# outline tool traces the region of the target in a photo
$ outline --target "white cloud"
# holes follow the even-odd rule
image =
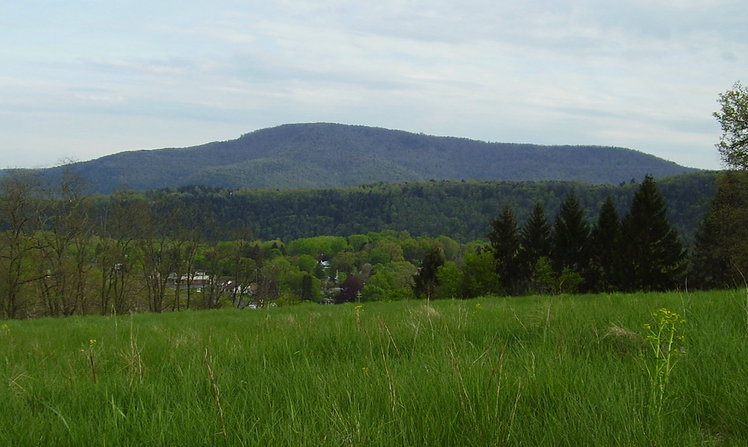
[[[8,165],[50,164],[66,155],[83,159],[118,150],[176,145],[231,138],[263,126],[302,121],[337,121],[491,140],[571,144],[629,145],[691,166],[718,167],[701,154],[711,151],[718,134],[711,115],[717,94],[748,72],[748,10],[740,0],[657,1],[624,0],[603,5],[594,0],[463,1],[387,0],[366,3],[347,1],[288,1],[249,4],[239,1],[128,2],[127,6],[95,1],[67,4],[49,10],[49,3],[31,0],[0,6],[0,110],[12,124],[0,124],[4,137],[0,151],[13,155]]]

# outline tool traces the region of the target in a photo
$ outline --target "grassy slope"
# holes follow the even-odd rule
[[[745,291],[526,298],[455,301],[376,303],[336,306],[307,305],[258,311],[224,311],[6,322],[0,328],[0,396],[4,409],[0,414],[0,445],[461,445],[748,445],[748,386],[748,353]],[[673,369],[661,425],[647,416],[649,389],[646,341],[632,333],[609,334],[612,325],[642,333],[644,324],[652,322],[651,313],[662,306],[684,315],[687,353]]]

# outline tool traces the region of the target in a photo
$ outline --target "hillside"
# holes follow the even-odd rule
[[[211,225],[199,225],[207,239],[230,240],[239,228],[250,228],[256,237],[267,240],[278,238],[286,240],[321,235],[346,235],[388,230],[406,231],[415,236],[434,236],[445,235],[464,242],[484,238],[490,229],[489,222],[496,217],[505,204],[510,205],[522,223],[529,214],[537,200],[543,203],[549,216],[555,216],[562,200],[569,192],[575,191],[590,222],[596,221],[600,207],[608,195],[612,196],[622,216],[627,210],[638,184],[612,185],[593,185],[576,182],[543,181],[537,182],[434,181],[396,184],[376,184],[334,189],[300,189],[278,190],[256,189],[232,190],[220,188],[186,187],[177,189],[157,190],[137,194],[148,198],[163,214],[161,221],[166,227],[183,224],[182,220],[167,217],[186,212],[194,219],[206,221]],[[659,180],[657,184],[666,202],[669,218],[686,242],[690,242],[714,193],[715,173],[701,172]],[[101,196],[99,206],[104,208],[110,197]]]
[[[519,181],[572,180],[598,184],[616,184],[642,178],[647,172],[658,178],[696,171],[641,152],[622,148],[591,146],[545,146],[525,144],[491,143],[452,137],[439,137],[371,127],[318,123],[314,124],[292,124],[255,131],[232,141],[215,142],[193,147],[125,152],[71,165],[72,169],[84,175],[91,182],[93,191],[105,193],[121,188],[141,190],[197,185],[231,188],[330,188],[379,182],[388,183],[435,180],[498,180]],[[61,168],[45,169],[45,175],[55,176]]]

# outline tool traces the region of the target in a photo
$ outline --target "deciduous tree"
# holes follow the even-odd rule
[[[744,170],[748,169],[748,90],[738,82],[731,89],[719,95],[720,110],[714,113],[722,128],[722,134],[719,142],[716,146],[725,165],[734,169]]]
[[[465,254],[463,261],[462,290],[463,297],[474,297],[484,295],[493,295],[501,293],[502,286],[499,282],[499,278],[495,271],[494,260],[491,251],[486,247],[478,247],[477,249],[469,251]]]
[[[88,273],[94,253],[88,249],[92,225],[87,208],[85,189],[85,181],[81,175],[65,168],[58,182],[52,183],[46,188],[45,209],[39,214],[41,231],[37,233],[40,257],[37,267],[40,275],[39,291],[50,315],[72,315],[78,313],[85,313],[88,299]]]
[[[36,246],[32,238],[38,212],[38,204],[39,184],[38,180],[34,175],[23,172],[19,172],[0,179],[0,315],[9,318],[15,318],[20,317],[25,305],[23,294],[23,289],[38,278],[36,273],[31,264],[31,260],[36,250]]]

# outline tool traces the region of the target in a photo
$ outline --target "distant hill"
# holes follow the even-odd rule
[[[520,181],[573,180],[596,184],[615,184],[641,178],[648,173],[656,177],[665,177],[697,171],[644,153],[624,148],[592,146],[544,146],[528,144],[490,143],[461,138],[431,136],[379,128],[323,123],[310,124],[291,124],[255,131],[232,141],[215,142],[193,147],[124,152],[69,166],[91,182],[94,191],[104,193],[119,189],[144,190],[195,185],[229,188],[330,188],[382,182],[387,183],[433,180],[499,180]],[[43,170],[46,175],[53,176],[60,172],[60,167]]]
[[[565,196],[574,190],[591,225],[595,223],[601,206],[608,196],[613,197],[621,217],[627,212],[640,183],[617,185],[593,185],[579,182],[559,181],[528,182],[448,181],[429,181],[394,184],[381,183],[334,189],[229,189],[193,186],[136,192],[127,192],[119,196],[96,196],[95,207],[105,213],[110,200],[133,200],[138,197],[146,199],[159,214],[158,222],[174,235],[184,234],[184,226],[200,229],[202,238],[212,240],[232,240],[238,232],[246,236],[248,228],[257,237],[264,240],[281,239],[288,241],[299,238],[323,235],[347,235],[389,230],[407,231],[414,236],[447,236],[463,242],[484,238],[490,230],[490,221],[499,215],[505,205],[511,206],[519,222],[524,223],[538,200],[542,203],[552,223]],[[705,213],[714,194],[717,174],[713,172],[699,172],[658,180],[657,185],[666,203],[669,219],[686,243],[691,243],[695,232]]]

